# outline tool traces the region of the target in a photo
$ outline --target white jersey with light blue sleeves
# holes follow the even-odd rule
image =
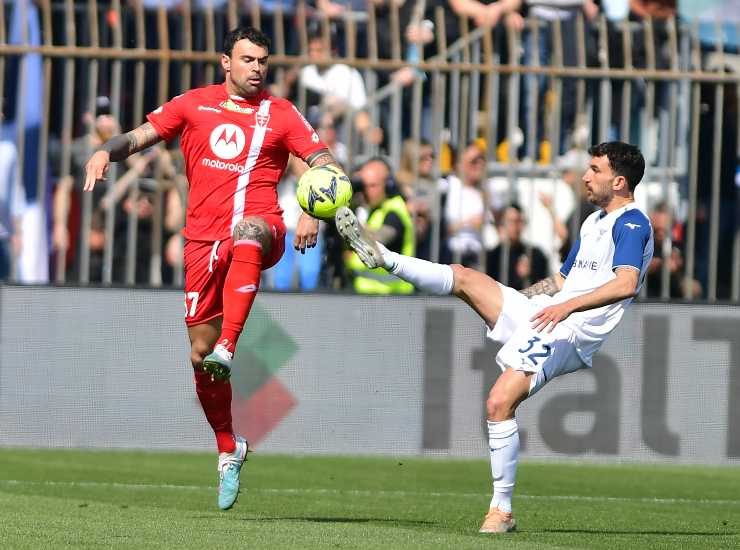
[[[643,285],[654,248],[652,227],[646,215],[633,202],[608,214],[601,210],[593,213],[583,222],[578,239],[571,250],[560,271],[565,278],[564,287],[552,298],[555,303],[563,302],[571,298],[588,293],[614,279],[616,268],[632,268],[639,271],[637,293]],[[583,361],[590,366],[592,357],[609,333],[617,326],[632,298],[627,298],[615,303],[586,311],[573,313],[564,323],[575,331],[577,352]]]

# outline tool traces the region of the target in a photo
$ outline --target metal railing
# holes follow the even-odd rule
[[[737,89],[740,83],[737,59],[726,52],[720,37],[712,48],[700,43],[697,23],[674,20],[610,21],[603,16],[588,22],[579,11],[567,19],[547,22],[530,17],[521,30],[502,24],[495,28],[475,28],[466,18],[452,18],[441,8],[404,14],[395,3],[380,13],[371,1],[363,14],[348,12],[332,22],[301,1],[265,13],[257,1],[241,5],[234,0],[198,8],[186,0],[175,10],[145,9],[140,2],[132,4],[40,0],[36,7],[20,0],[21,21],[35,20],[39,25],[22,25],[19,34],[4,9],[0,14],[0,95],[15,93],[14,138],[22,167],[30,154],[38,158],[33,189],[43,217],[68,228],[68,211],[50,198],[60,180],[75,181],[70,197],[81,202],[74,257],[57,241],[51,271],[55,282],[91,282],[137,284],[137,211],[129,209],[125,224],[114,206],[139,194],[138,178],[132,177],[124,193],[113,192],[114,186],[132,167],[121,164],[109,173],[102,216],[98,197],[79,193],[80,168],[74,141],[95,134],[95,115],[101,95],[110,99],[110,113],[124,131],[143,123],[145,114],[171,97],[193,87],[220,81],[220,34],[243,21],[264,28],[274,40],[270,61],[275,88],[290,96],[304,113],[311,105],[301,81],[289,92],[291,72],[312,63],[322,68],[340,62],[356,69],[363,75],[368,101],[364,109],[373,125],[385,134],[380,144],[350,122],[338,125],[351,171],[365,159],[380,153],[398,168],[405,140],[430,142],[437,158],[476,139],[487,155],[487,175],[502,184],[504,202],[515,200],[526,184],[532,193],[540,180],[560,181],[559,154],[613,138],[638,144],[644,152],[648,166],[642,185],[648,190],[645,206],[667,203],[670,229],[678,219],[685,233],[681,279],[701,279],[706,299],[740,299],[740,232],[730,201],[735,184],[722,179],[722,170],[739,155],[723,147],[738,141]],[[178,221],[164,225],[170,196],[185,204],[187,183],[156,163],[146,176],[160,183],[154,187],[148,238],[151,252],[147,283],[154,285],[182,283],[182,266],[174,261],[169,277],[163,280],[165,242],[177,238]],[[29,151],[27,120],[29,86],[41,86],[39,139]],[[315,21],[326,47],[338,35],[343,47],[322,61],[308,56],[310,21]],[[405,38],[406,26],[418,24],[424,18],[435,24],[433,43],[412,48]],[[447,235],[441,233],[444,214],[436,189],[431,238],[431,259],[438,259]],[[660,298],[671,298],[672,269],[665,260],[660,273]],[[457,167],[436,162],[432,176],[435,181]],[[671,229],[659,246],[666,259],[674,248]],[[99,273],[91,278],[91,244],[98,249]],[[357,112],[346,106],[333,116],[352,122]],[[126,255],[123,279],[113,273],[119,255]],[[501,277],[506,282],[508,251],[505,241]],[[33,56],[41,59],[40,72],[29,76]],[[125,226],[125,248],[116,244],[120,224]],[[411,69],[412,77],[401,84],[397,71]],[[411,159],[413,176],[420,177],[418,159]],[[710,178],[699,171],[709,157]],[[179,164],[177,147],[169,149],[175,166]],[[102,235],[102,253],[90,237]],[[103,220],[96,233],[90,231],[99,216]],[[569,231],[577,230],[577,207]],[[96,144],[88,139],[88,154]]]

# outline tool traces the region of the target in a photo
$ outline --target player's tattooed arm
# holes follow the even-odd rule
[[[326,165],[331,164],[341,168],[331,153],[328,149],[324,148],[317,151],[308,156],[304,161],[311,167]]]
[[[90,158],[85,167],[85,178],[83,190],[88,192],[93,190],[98,180],[105,179],[111,161],[115,162],[123,160],[135,153],[153,145],[162,139],[151,124],[148,122],[125,134],[116,135],[101,146]]]
[[[120,134],[115,136],[102,145],[100,149],[109,153],[110,161],[117,162],[125,159],[131,155],[155,144],[162,140],[150,122],[146,122],[140,126],[124,134]]]
[[[539,294],[544,294],[552,296],[558,292],[562,287],[563,283],[563,279],[562,275],[558,274],[557,275],[546,278],[520,291],[523,294],[529,298]]]

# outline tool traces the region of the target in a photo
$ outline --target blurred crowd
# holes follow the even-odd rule
[[[522,76],[513,133],[506,128],[507,108],[499,108],[496,133],[486,133],[483,120],[467,139],[457,139],[444,128],[432,128],[432,79],[416,66],[475,28],[488,32],[503,63],[514,58],[524,66],[603,67],[669,69],[672,63],[673,22],[679,14],[676,0],[434,0],[260,1],[239,3],[242,23],[258,22],[275,42],[271,51],[290,56],[302,55],[301,32],[295,32],[296,22],[305,20],[305,64],[273,66],[271,91],[304,107],[304,113],[352,179],[355,191],[352,206],[376,237],[392,250],[436,261],[459,263],[479,269],[515,288],[522,288],[558,271],[582,221],[593,209],[583,196],[581,177],[587,166],[594,120],[582,120],[579,97],[596,113],[600,96],[591,80],[580,97],[575,78],[559,78],[559,108],[553,109],[553,79],[533,72]],[[91,152],[109,137],[142,122],[132,120],[131,94],[123,93],[120,121],[114,117],[109,97],[100,95],[75,124],[74,141],[64,144],[58,123],[50,128],[49,279],[67,282],[178,285],[182,275],[182,236],[187,190],[177,143],[138,153],[116,168],[109,186],[97,186],[93,195],[82,194],[84,163]],[[693,273],[686,273],[688,179],[638,186],[638,201],[649,215],[655,231],[656,253],[648,275],[647,296],[698,299],[706,294],[711,221],[719,223],[719,251],[731,251],[738,228],[737,86],[724,86],[722,139],[718,220],[711,220],[713,195],[711,187],[715,87],[702,84],[699,153],[695,168],[699,176],[695,222]],[[283,290],[342,289],[371,294],[410,293],[413,289],[384,273],[368,271],[344,246],[331,223],[323,224],[318,246],[302,256],[288,247],[282,262],[265,273],[264,288]],[[216,52],[229,25],[229,4],[224,0],[140,0],[148,24],[156,24],[165,8],[169,48],[203,50],[211,39],[204,30],[206,19],[213,28]],[[640,144],[641,113],[647,101],[656,120],[671,109],[667,82],[660,81],[648,92],[644,83],[614,80],[611,89],[611,112],[607,114],[608,139],[624,138],[625,119],[630,140]],[[11,140],[0,143],[0,239],[0,278],[9,275],[13,256],[19,256],[23,186],[19,184]],[[295,198],[295,184],[307,166],[293,158],[278,188],[291,242],[300,211]],[[385,86],[400,88],[403,106],[411,102],[415,88],[421,87],[421,117],[416,130],[410,108],[395,112],[372,97]],[[103,1],[101,11],[101,35],[120,24],[125,44],[134,41],[136,21],[133,1],[120,21],[113,21]],[[729,297],[734,255],[722,252],[718,259],[717,297]],[[406,65],[378,71],[352,65],[355,59],[401,59]],[[513,164],[543,168],[513,179],[491,167]],[[170,63],[168,97],[177,93],[184,62]],[[147,85],[143,102],[146,111],[158,106],[158,85]],[[208,77],[205,63],[189,66],[195,81]],[[148,63],[144,70],[147,82],[157,82],[159,67]],[[146,35],[146,47],[162,47],[161,36]],[[607,44],[599,44],[598,24],[607,24]],[[509,51],[512,32],[521,38],[516,55]],[[401,136],[401,149],[393,154],[392,135]],[[557,115],[556,133],[547,131],[554,111]],[[624,48],[624,24],[629,27],[630,49]],[[193,24],[184,24],[184,13],[190,14]],[[57,20],[53,33],[64,32]],[[455,101],[449,88],[445,100]],[[727,49],[728,60],[738,52]]]

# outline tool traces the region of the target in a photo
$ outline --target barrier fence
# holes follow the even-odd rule
[[[482,322],[465,305],[451,298],[342,296],[334,294],[291,294],[261,293],[236,351],[232,380],[234,426],[259,451],[294,453],[414,455],[486,457],[485,397],[500,371],[494,360],[497,346],[485,340]],[[212,449],[213,437],[195,395],[179,290],[65,288],[0,286],[0,446]],[[594,368],[557,378],[520,407],[517,413],[523,457],[542,458],[740,464],[740,310],[735,306],[707,306],[645,303],[634,305],[594,359]],[[45,334],[25,347],[30,334]]]
[[[574,236],[584,207],[576,185],[563,187],[563,168],[557,161],[564,153],[614,138],[635,143],[643,149],[648,165],[639,200],[645,211],[664,209],[668,228],[655,245],[665,259],[680,254],[680,263],[663,261],[658,277],[660,298],[738,299],[740,295],[740,230],[735,175],[740,147],[737,103],[740,61],[723,42],[723,27],[718,23],[713,45],[701,40],[699,22],[670,19],[611,20],[601,14],[589,21],[580,10],[549,21],[532,13],[520,23],[484,28],[441,7],[427,8],[424,2],[391,3],[382,10],[369,1],[364,12],[347,11],[331,20],[304,2],[262,4],[258,2],[179,3],[176,8],[150,8],[139,2],[132,4],[41,0],[34,4],[19,0],[0,12],[0,93],[5,99],[6,129],[16,146],[29,202],[34,204],[43,242],[50,227],[49,278],[55,282],[181,285],[180,236],[188,192],[177,145],[159,146],[128,165],[115,166],[97,194],[81,194],[82,166],[100,138],[142,124],[146,114],[171,97],[193,87],[221,81],[219,62],[223,33],[242,22],[262,27],[274,40],[270,60],[273,92],[289,97],[320,126],[328,126],[342,143],[345,168],[350,172],[371,155],[384,154],[397,169],[405,163],[404,141],[417,145],[428,139],[438,160],[429,174],[422,174],[418,154],[407,160],[413,187],[432,180],[430,259],[445,259],[445,186],[435,183],[457,167],[448,155],[475,139],[485,151],[487,181],[482,184],[486,216],[479,229],[481,267],[485,269],[485,251],[500,242],[495,211],[511,201],[522,203],[531,221],[526,238],[544,249],[554,266],[563,241],[537,199],[542,190],[554,197],[556,214]],[[307,88],[299,69],[312,64],[323,70],[340,62],[360,71],[365,102],[336,102]],[[408,40],[408,28],[430,30],[432,40],[425,44]],[[319,39],[326,57],[311,56],[309,45]],[[508,253],[500,254],[502,280],[507,283]],[[461,260],[460,250],[450,250],[451,260]]]

